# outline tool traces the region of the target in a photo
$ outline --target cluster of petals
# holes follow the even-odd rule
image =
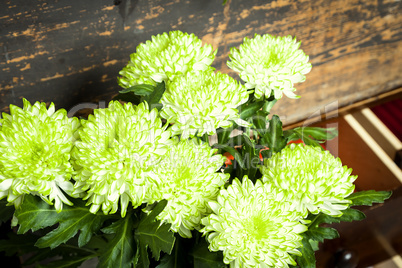
[[[56,111],[52,102],[47,110],[46,103],[36,102],[33,106],[24,98],[22,109],[10,104],[10,114],[3,113],[3,117],[0,121],[0,199],[6,197],[9,204],[19,207],[25,194],[31,194],[40,196],[46,202],[54,205],[57,211],[62,211],[63,203],[72,205],[65,195],[73,195],[73,185],[70,180],[73,174],[73,168],[70,162],[70,153],[73,147],[74,133],[79,125],[78,118],[67,118],[67,112],[63,109]]]
[[[286,147],[279,153],[266,160],[261,170],[263,175],[262,180],[266,183],[283,190],[290,199],[293,205],[294,209],[302,213],[304,217],[310,213],[317,214],[321,212],[333,216],[340,216],[343,210],[350,206],[350,201],[344,198],[353,193],[355,187],[353,183],[357,177],[351,175],[352,169],[342,165],[341,160],[331,155],[329,151],[324,151],[319,147],[309,146],[301,144],[291,144]]]
[[[192,72],[177,78],[167,84],[167,88],[161,100],[163,107],[161,111],[161,116],[173,124],[171,128],[174,135],[180,134],[184,138],[199,136],[206,134],[211,135],[215,134],[218,128],[228,128],[235,122],[239,125],[247,126],[247,122],[241,119],[237,107],[246,102],[249,98],[249,93],[245,87],[229,76],[220,72],[214,73],[211,69],[206,71]]]
[[[170,32],[152,36],[152,39],[138,45],[135,53],[131,54],[129,63],[118,73],[122,76],[118,79],[120,87],[128,88],[138,84],[147,84],[154,85],[163,81],[173,80],[175,77],[185,75],[188,71],[204,70],[209,69],[215,57],[216,51],[214,51],[211,45],[203,45],[201,40],[193,34],[184,33],[180,31],[172,31]]]
[[[74,189],[76,193],[86,192],[85,198],[91,206],[90,211],[94,213],[101,208],[104,213],[114,213],[118,210],[120,201],[121,216],[125,216],[130,201],[134,208],[142,204],[146,192],[148,174],[152,167],[167,150],[172,143],[170,139],[170,132],[166,131],[156,109],[149,111],[148,103],[144,102],[136,106],[129,103],[123,105],[116,101],[111,101],[108,108],[95,110],[94,115],[90,115],[88,120],[82,120],[82,127],[78,130],[79,138],[76,142],[72,154],[72,159],[76,169]]]
[[[216,154],[216,149],[211,149],[207,143],[200,143],[197,139],[185,140],[179,140],[175,139],[176,144],[170,147],[164,157],[154,168],[150,179],[152,182],[148,190],[146,198],[149,204],[163,199],[168,201],[167,205],[157,218],[163,222],[171,223],[171,230],[178,233],[184,237],[191,237],[191,230],[199,228],[201,218],[211,212],[209,211],[208,202],[215,200],[219,190],[224,184],[228,180],[229,174],[225,174],[219,171],[226,158],[219,154]]]
[[[242,80],[246,82],[246,87],[255,89],[255,96],[258,98],[269,98],[272,94],[275,99],[280,99],[284,93],[288,98],[299,98],[294,92],[295,91],[294,84],[305,81],[305,74],[309,73],[311,69],[311,63],[309,63],[309,58],[300,48],[300,42],[298,42],[290,36],[280,37],[276,37],[268,34],[262,35],[255,34],[255,38],[245,38],[239,48],[231,48],[230,59],[227,63],[228,67],[237,72]]]
[[[291,203],[287,201],[287,197],[284,192],[268,184],[264,184],[259,180],[254,184],[245,176],[241,182],[237,179],[226,189],[221,190],[216,200],[209,203],[213,213],[202,219],[202,223],[205,227],[200,231],[207,235],[207,239],[210,244],[208,248],[212,251],[223,251],[224,262],[232,267],[286,267],[297,264],[291,255],[302,255],[298,250],[301,245],[302,236],[299,234],[306,231],[307,227],[299,222],[301,214],[291,208]]]

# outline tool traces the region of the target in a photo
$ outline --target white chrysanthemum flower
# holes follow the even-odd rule
[[[210,135],[216,134],[216,129],[220,127],[227,128],[233,124],[233,121],[240,125],[247,126],[247,122],[241,119],[237,107],[247,101],[249,97],[249,93],[245,87],[226,74],[216,73],[210,70],[205,71],[189,73],[185,76],[179,77],[166,85],[166,90],[161,100],[163,107],[160,115],[174,125],[171,128],[173,134],[181,134],[183,138],[201,136],[206,133]]]
[[[147,173],[160,156],[164,155],[168,147],[172,144],[169,131],[165,131],[156,109],[149,111],[147,103],[142,103],[137,106],[128,103],[123,105],[116,101],[109,103],[108,109],[95,109],[94,115],[90,115],[88,120],[82,120],[82,128],[78,129],[79,137],[72,152],[72,158],[77,170],[77,175],[73,177],[76,181],[74,187],[77,192],[88,191],[84,199],[88,199],[88,204],[92,204],[90,211],[95,214],[101,208],[105,214],[116,212],[120,201],[121,216],[125,216],[128,204],[131,200],[133,208],[141,205],[145,194],[145,190]]]
[[[122,69],[119,73],[122,77],[119,78],[119,85],[125,88],[128,88],[138,84],[149,84],[154,85],[163,81],[173,80],[177,76],[183,75],[190,71],[199,70],[205,70],[209,68],[213,61],[216,53],[213,49],[211,45],[202,46],[202,41],[193,34],[189,34],[178,31],[173,31],[169,32],[152,36],[152,41],[148,41],[137,46],[136,52],[130,55],[130,60],[127,66]]]
[[[268,98],[273,94],[276,99],[280,99],[284,93],[288,98],[299,98],[294,93],[295,89],[293,85],[305,81],[305,74],[309,73],[312,65],[308,62],[309,58],[299,47],[301,42],[298,42],[290,36],[282,37],[277,37],[266,34],[262,36],[257,34],[251,39],[246,37],[239,48],[231,48],[230,61],[227,62],[228,67],[239,73],[240,78],[245,81],[247,88],[255,88],[255,94],[256,98]]]
[[[329,151],[323,151],[318,147],[309,146],[301,144],[291,144],[286,147],[279,153],[266,160],[261,170],[263,174],[263,181],[276,187],[283,189],[291,200],[295,209],[301,212],[306,217],[309,211],[314,214],[321,212],[333,216],[340,216],[343,210],[347,208],[350,202],[344,199],[354,191],[354,182],[357,176],[351,176],[352,169],[348,169],[347,166],[342,166],[341,160],[331,155]]]
[[[56,111],[52,102],[47,110],[45,103],[36,102],[33,106],[24,98],[23,109],[10,104],[10,114],[3,113],[3,117],[0,121],[0,199],[6,197],[9,203],[19,207],[25,194],[38,195],[49,204],[53,204],[59,213],[62,209],[63,203],[72,205],[61,190],[72,197],[73,184],[70,180],[73,173],[73,169],[70,163],[70,152],[73,146],[75,129],[79,126],[78,118],[67,118],[67,112],[63,109]]]
[[[229,179],[229,174],[225,174],[221,172],[217,172],[224,162],[226,158],[219,154],[215,154],[216,149],[211,149],[207,143],[200,144],[195,140],[182,140],[175,145],[170,147],[163,160],[155,166],[152,178],[152,182],[148,188],[147,199],[148,203],[159,201],[164,199],[168,201],[167,206],[157,217],[160,220],[171,224],[171,230],[178,233],[184,237],[191,237],[191,230],[199,227],[201,218],[210,212],[208,206],[208,202],[215,200],[220,188]]]
[[[212,251],[223,251],[224,263],[229,264],[233,267],[251,267],[268,268],[288,267],[289,264],[296,265],[295,261],[290,255],[302,255],[297,249],[301,246],[301,233],[307,230],[307,227],[299,222],[300,214],[291,209],[291,204],[287,201],[287,197],[284,192],[265,184],[259,180],[254,184],[245,176],[241,184],[237,178],[227,189],[221,189],[216,202],[209,202],[214,213],[202,219],[202,223],[205,227],[200,231],[207,235],[207,239],[210,244],[208,248]]]

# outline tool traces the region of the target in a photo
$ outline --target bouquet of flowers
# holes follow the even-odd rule
[[[24,99],[23,109],[10,104],[10,114],[3,113],[0,123],[0,221],[11,222],[13,229],[7,240],[0,240],[0,249],[9,255],[18,254],[23,257],[23,265],[42,267],[83,267],[92,259],[100,267],[315,267],[314,253],[321,241],[338,237],[337,231],[327,225],[334,222],[360,220],[364,218],[364,213],[350,207],[382,202],[392,193],[371,191],[355,192],[351,170],[319,145],[337,135],[337,130],[307,127],[283,130],[279,116],[269,114],[272,106],[284,96],[296,99],[294,84],[303,82],[311,67],[308,56],[300,49],[300,43],[290,36],[276,37],[268,34],[245,38],[240,47],[230,49],[228,66],[239,74],[243,83],[211,67],[217,52],[209,45],[205,45],[193,34],[173,31],[154,36],[150,41],[140,44],[130,58],[128,65],[121,70],[118,82],[123,89],[106,108],[96,109],[86,118],[67,117],[66,111],[38,102],[32,104]]]

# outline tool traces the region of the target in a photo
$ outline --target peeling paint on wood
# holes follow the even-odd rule
[[[9,104],[22,105],[21,97],[25,97],[32,101],[43,100],[68,109],[81,102],[106,101],[119,90],[116,81],[119,70],[123,68],[138,44],[147,40],[153,35],[172,30],[192,32],[219,50],[214,65],[219,70],[235,75],[226,65],[230,47],[238,46],[246,36],[251,37],[255,34],[292,35],[302,42],[301,47],[310,57],[313,67],[305,82],[295,86],[302,98],[298,100],[283,99],[273,112],[283,115],[286,124],[307,118],[333,104],[343,107],[402,85],[402,6],[402,1],[356,0],[300,0],[296,1],[280,0],[273,1],[259,0],[231,0],[223,7],[220,0],[152,0],[148,1],[122,0],[117,6],[113,0],[103,1],[93,0],[81,1],[79,5],[58,1],[35,0],[31,1],[14,0],[6,1],[0,12],[0,111],[7,111]]]

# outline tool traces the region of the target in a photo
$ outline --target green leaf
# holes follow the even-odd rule
[[[238,107],[238,109],[240,116],[241,119],[246,120],[252,116],[259,110],[262,108],[265,102],[266,101],[256,101],[258,102],[250,103],[246,103]]]
[[[53,261],[48,264],[44,265],[36,265],[36,267],[41,268],[75,268],[82,264],[85,261],[93,258],[97,256],[93,255],[88,255],[86,256],[71,256],[65,259]]]
[[[19,224],[18,234],[23,234],[30,230],[34,231],[33,232],[46,227],[52,226],[58,222],[57,213],[53,206],[51,206],[42,200],[38,197],[31,195],[25,195],[23,201],[21,205],[15,212],[15,216],[18,218]]]
[[[104,249],[99,258],[99,262],[98,267],[101,268],[127,267],[131,267],[132,262],[134,257],[135,249],[134,250],[135,245],[133,231],[133,219],[128,214],[126,217],[114,222],[109,226],[101,230],[106,234],[110,234],[114,233],[115,235],[112,240],[108,243],[108,247]]]
[[[59,226],[54,230],[48,233],[37,241],[35,245],[40,248],[49,247],[54,248],[63,243],[64,243],[76,235],[78,231],[81,231],[79,236],[78,243],[80,247],[85,245],[91,239],[92,235],[100,229],[103,222],[111,216],[102,215],[101,213],[95,214],[90,213],[84,202],[78,199],[74,201],[74,207],[65,206],[61,212],[57,213],[54,208],[41,200],[32,196],[28,195],[24,200],[20,208],[15,213],[20,225],[18,233],[24,233],[30,229],[33,231],[59,223]]]
[[[0,240],[0,251],[5,252],[6,256],[18,255],[28,257],[30,258],[24,258],[24,265],[31,265],[40,262],[40,261],[52,258],[56,256],[61,257],[68,259],[72,256],[79,256],[83,257],[92,255],[89,258],[95,257],[96,252],[90,249],[84,247],[80,248],[71,244],[64,244],[52,250],[48,248],[41,249],[35,246],[35,242],[37,241],[38,237],[37,235],[31,233],[27,233],[23,235],[18,235],[12,232],[9,232],[7,240]]]
[[[309,242],[311,246],[314,251],[318,251],[319,249],[319,242],[314,240],[311,240],[310,238]]]
[[[268,130],[265,136],[268,143],[268,147],[274,152],[279,152],[286,146],[287,142],[283,134],[282,125],[282,123],[277,115],[274,115],[270,121]]]
[[[266,114],[264,115],[268,115],[276,102],[277,102],[277,99],[272,99],[274,100],[266,100],[262,108],[262,111]]]
[[[234,158],[243,170],[245,168],[242,156],[241,155],[236,149],[232,147],[227,145],[216,144],[212,147],[224,150],[226,152],[230,153]]]
[[[324,242],[324,239],[334,239],[339,237],[339,233],[335,229],[327,227],[315,227],[310,229],[304,234],[308,237],[308,238],[316,241],[323,242]]]
[[[338,136],[338,130],[335,128],[329,128],[309,127],[299,127],[295,129],[293,130],[295,130],[302,134],[302,136],[310,136],[316,140],[322,141],[329,140],[330,140]]]
[[[208,243],[204,240],[206,239],[201,239],[200,243],[197,244],[194,248],[190,254],[193,257],[194,261],[194,268],[215,268],[226,267],[226,266],[223,262],[223,255],[221,251],[215,252],[211,252],[208,248]]]
[[[267,121],[265,113],[262,111],[257,111],[256,115],[257,116],[253,117],[253,123],[256,129],[260,136],[264,136],[266,131],[267,125]]]
[[[302,243],[302,247],[298,250],[303,254],[300,256],[296,256],[296,260],[298,264],[301,268],[315,268],[316,266],[316,261],[313,248],[312,247],[307,236],[303,235]]]
[[[170,255],[168,254],[164,255],[161,259],[160,264],[155,268],[169,268],[173,267],[176,268],[189,267],[185,264],[186,254],[185,249],[183,249],[181,239],[176,239],[175,242],[176,240],[173,250]]]
[[[325,129],[327,128],[309,127],[298,127],[298,128],[287,130],[284,133],[285,138],[286,136],[287,142],[294,141],[301,139],[306,145],[317,146],[319,146],[319,143],[323,143],[327,140],[330,140],[334,138],[338,135],[338,132],[336,128],[331,128]]]
[[[352,201],[352,205],[350,206],[359,206],[361,205],[370,206],[374,203],[382,203],[392,195],[392,191],[383,191],[367,190],[369,191],[365,191],[355,192],[346,198],[344,198]]]
[[[139,268],[147,268],[151,265],[150,264],[148,253],[148,245],[145,244],[145,245],[138,240],[137,241],[137,250],[136,255],[133,262],[134,263],[134,267]]]
[[[243,174],[243,175],[247,174],[250,179],[254,181],[255,177],[255,176],[259,162],[259,155],[257,155],[255,148],[254,142],[245,134],[243,134],[243,141],[244,139],[242,151],[243,153],[243,157],[244,161],[248,161],[247,165],[246,166],[247,169],[245,174]]]
[[[154,86],[153,85],[145,84],[140,84],[128,88],[118,92],[122,94],[129,93],[134,93],[135,95],[144,96],[150,95],[154,90]]]
[[[308,223],[309,228],[317,227],[321,224],[329,224],[343,222],[349,222],[363,220],[365,217],[364,213],[358,210],[350,208],[347,209],[342,211],[343,214],[341,216],[337,217],[332,216],[322,213],[316,214],[318,215],[310,214],[306,219],[311,221],[309,225]]]
[[[0,240],[0,251],[5,253],[6,256],[12,256],[17,254],[19,255],[26,254],[26,253],[38,250],[34,245],[38,237],[31,234],[21,235],[17,235],[11,231],[7,234],[8,238],[8,239],[4,240]]]
[[[365,219],[366,217],[364,213],[358,210],[350,208],[347,209],[342,211],[343,213],[341,217],[339,217],[339,220],[345,222],[359,221]]]
[[[14,206],[7,206],[8,202],[5,200],[0,200],[0,224],[6,222],[12,218],[14,211]]]
[[[174,234],[170,230],[170,224],[160,224],[160,221],[156,220],[156,216],[163,211],[164,207],[168,204],[166,200],[163,200],[157,204],[149,215],[144,215],[141,220],[135,233],[136,238],[139,240],[142,245],[148,245],[151,250],[153,258],[156,260],[159,260],[161,251],[170,254],[173,248],[175,240]]]
[[[119,100],[132,103],[136,105],[137,105],[141,102],[141,98],[139,96],[135,95],[132,93],[123,93],[125,94],[120,93],[119,94],[115,96],[112,100]]]
[[[218,143],[224,145],[222,144],[226,144],[229,141],[230,135],[233,130],[239,126],[237,124],[233,122],[233,125],[231,127],[225,128],[219,128],[217,129]]]
[[[165,83],[163,82],[161,83],[157,83],[152,93],[141,98],[141,101],[145,101],[148,103],[150,110],[154,108],[160,109],[162,106],[163,105],[159,103],[165,90]]]

